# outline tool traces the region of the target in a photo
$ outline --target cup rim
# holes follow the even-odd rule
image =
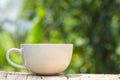
[[[40,43],[42,44],[38,43],[40,44],[21,44],[22,46],[29,45],[74,45],[72,44],[68,44],[62,43],[56,44],[52,43],[54,44],[50,43]]]

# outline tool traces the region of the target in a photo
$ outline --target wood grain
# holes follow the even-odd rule
[[[7,74],[8,73],[2,72],[0,72],[0,80],[6,80]]]
[[[61,75],[46,76],[31,74],[27,73],[13,72],[2,72],[1,70],[0,75],[0,80],[120,80],[120,74],[75,74]]]

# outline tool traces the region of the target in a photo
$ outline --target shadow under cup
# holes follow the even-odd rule
[[[21,44],[21,49],[14,50],[17,48],[13,48],[9,50],[8,49],[7,55],[7,59],[9,63],[13,66],[24,69],[26,69],[32,72],[32,73],[44,75],[48,75],[57,74],[62,72],[69,66],[72,56],[73,48],[73,44]],[[25,66],[23,66],[16,64],[9,59],[9,55],[11,52],[12,51],[16,51],[20,53],[23,59]]]

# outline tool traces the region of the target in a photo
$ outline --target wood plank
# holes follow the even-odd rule
[[[70,74],[66,75],[66,76],[61,74],[59,75],[47,76],[43,76],[32,74],[17,72],[19,73],[13,72],[1,72],[0,70],[0,80],[120,80],[120,74]]]
[[[22,74],[18,73],[9,73],[7,76],[6,80],[26,80],[27,78],[27,74],[24,74],[20,73]]]
[[[28,76],[27,74],[27,79],[25,80],[43,80],[41,76],[40,76],[29,74]]]
[[[119,75],[107,74],[74,74],[70,75],[69,73],[68,78],[70,80],[120,80],[120,79]]]
[[[33,75],[28,75],[27,80],[67,80],[67,78],[66,77],[61,75],[57,76],[45,76]]]
[[[68,80],[67,77],[63,76],[43,76],[43,78],[42,76],[43,80]]]
[[[7,74],[7,73],[1,71],[0,74],[0,80],[6,80]]]

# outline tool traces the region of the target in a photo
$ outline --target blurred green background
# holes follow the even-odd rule
[[[5,57],[6,53],[7,50],[14,47],[19,48],[20,48],[20,44],[25,43],[70,43],[74,44],[74,48],[72,60],[70,65],[66,71],[63,73],[120,73],[120,0],[0,0],[0,71],[25,71],[20,69],[15,68],[8,64]],[[10,56],[13,61],[19,64],[23,64],[21,57],[16,53],[14,53],[10,55]]]

